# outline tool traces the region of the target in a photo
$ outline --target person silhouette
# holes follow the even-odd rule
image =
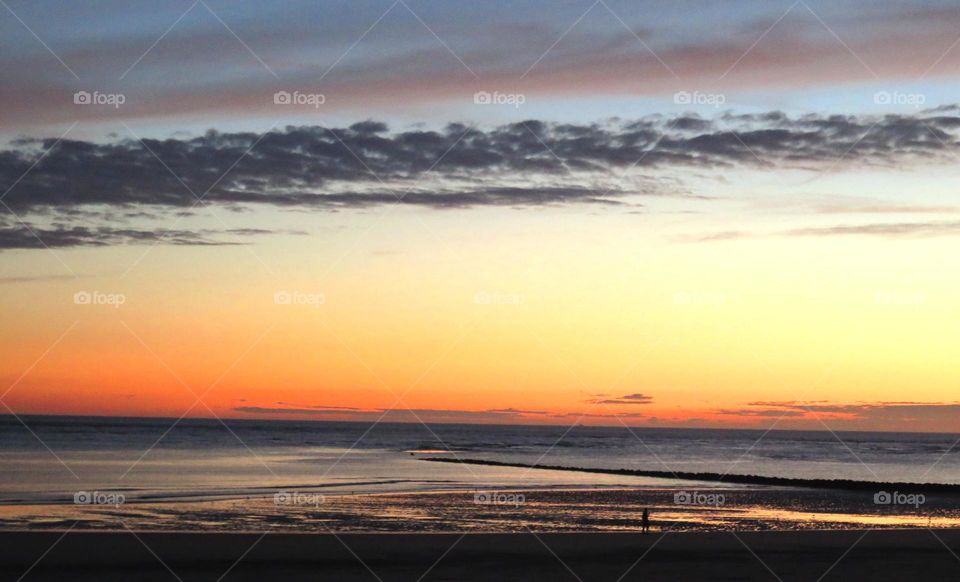
[[[649,532],[650,524],[650,520],[649,509],[644,508],[642,515],[642,532],[645,533]]]

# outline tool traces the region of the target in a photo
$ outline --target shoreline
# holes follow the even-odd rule
[[[421,461],[429,462],[518,468],[641,477],[720,483],[735,485],[758,485],[779,487],[852,491],[876,491],[880,488],[902,489],[915,493],[960,494],[960,484],[863,481],[846,479],[813,479],[712,473],[657,471],[651,470],[611,469],[590,468],[507,462],[475,459],[421,458]]]
[[[441,533],[518,533],[530,528],[540,531],[588,533],[634,531],[642,511],[649,508],[658,531],[771,531],[923,528],[960,529],[960,508],[954,495],[929,495],[918,506],[877,505],[874,493],[794,488],[729,486],[708,488],[693,486],[683,493],[674,488],[490,488],[410,493],[369,493],[349,495],[328,495],[289,491],[280,502],[275,496],[201,502],[11,506],[0,506],[0,531],[52,531],[75,527],[75,531],[120,531],[125,528],[143,531],[222,533],[260,531],[279,533]]]
[[[15,415],[4,412],[0,414],[0,423],[5,422],[19,426],[19,418],[26,421],[57,422],[89,421],[104,423],[156,423],[164,427],[177,420],[186,425],[204,423],[217,425],[222,421],[253,425],[265,423],[281,425],[298,424],[312,425],[369,426],[369,422],[362,420],[344,420],[305,418],[294,419],[284,418],[252,418],[248,416],[198,416],[180,419],[175,416],[158,415],[154,416],[101,414],[27,413]],[[612,422],[608,424],[598,424],[580,425],[580,428],[618,431],[627,430],[642,430],[672,432],[702,431],[709,432],[737,431],[760,434],[785,434],[796,433],[803,434],[878,435],[889,434],[907,436],[942,436],[948,438],[956,438],[955,431],[921,430],[872,430],[850,429],[827,430],[820,428],[799,429],[795,428],[733,427],[725,425],[692,427],[686,426],[625,426],[620,423]],[[480,428],[558,429],[562,431],[570,428],[570,424],[498,422],[477,423],[448,421],[437,421],[429,424],[443,426],[458,426]],[[377,423],[386,426],[419,426],[419,422],[415,420],[403,421],[394,420]]]
[[[493,490],[500,492],[529,493],[602,493],[631,492],[673,492],[678,488],[667,486],[637,486],[625,484],[609,485],[585,484],[563,484],[549,485],[541,484],[526,486],[511,484],[504,486],[496,485],[482,486],[462,484],[448,487],[386,491],[328,491],[342,486],[337,484],[301,484],[271,488],[255,487],[256,492],[246,493],[213,493],[201,495],[190,493],[145,497],[126,497],[123,506],[175,504],[196,504],[251,500],[269,500],[278,492],[317,493],[327,498],[346,497],[383,497],[472,494],[478,491]],[[65,493],[55,499],[0,499],[0,508],[56,506],[76,507],[71,495]],[[124,489],[110,490],[108,492],[125,493]]]

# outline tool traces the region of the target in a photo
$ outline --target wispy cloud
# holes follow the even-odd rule
[[[245,239],[249,237],[287,231],[275,231],[263,229],[226,229],[218,231],[207,229],[194,231],[181,229],[169,230],[158,229],[150,230],[127,228],[64,226],[49,228],[33,227],[21,224],[0,228],[0,250],[81,247],[92,247],[120,245],[161,243],[182,246],[228,246],[246,244]],[[232,237],[224,240],[223,236]]]
[[[830,237],[853,236],[888,237],[928,237],[960,235],[960,221],[924,221],[920,222],[893,222],[850,224],[808,227],[766,232],[756,231],[726,231],[702,233],[682,236],[679,240],[690,242],[710,242],[757,238],[782,237]]]
[[[598,404],[627,405],[641,405],[650,404],[654,401],[653,397],[639,393],[632,394],[627,394],[617,398],[604,398],[592,399],[587,402]]]
[[[960,234],[960,221],[936,221],[932,222],[915,222],[879,223],[848,225],[841,225],[822,227],[811,227],[789,230],[785,234],[789,236],[845,236],[856,235],[879,236],[935,236]]]
[[[330,406],[254,406],[248,405],[234,408],[234,412],[262,416],[276,416],[283,417],[290,416],[316,419],[366,421],[401,422],[414,422],[485,423],[520,423],[538,419],[561,418],[545,411],[525,410],[509,408],[483,410],[378,408],[366,409],[350,407]]]
[[[811,402],[789,401],[757,401],[740,408],[722,409],[715,413],[733,420],[751,421],[759,418],[784,419],[784,426],[805,426],[816,429],[822,428],[821,421],[826,421],[830,426],[847,430],[882,430],[953,431],[960,430],[960,402],[858,402],[852,403],[819,401]]]

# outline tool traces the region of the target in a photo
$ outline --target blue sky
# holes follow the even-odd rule
[[[901,112],[902,108],[874,104],[873,93],[884,90],[923,95],[925,106],[945,105],[956,92],[960,54],[953,51],[960,12],[947,3],[719,2],[571,2],[531,3],[495,2],[287,2],[268,5],[248,2],[95,2],[69,5],[11,0],[0,21],[0,69],[11,84],[2,99],[8,120],[2,135],[58,135],[76,119],[84,121],[74,134],[98,140],[128,121],[144,136],[169,136],[178,131],[200,132],[208,128],[265,130],[275,123],[348,123],[366,118],[439,127],[449,122],[499,123],[527,118],[588,122],[615,116],[631,117],[682,110],[672,99],[677,90],[724,94],[723,109],[754,111],[777,109],[795,113]],[[276,111],[269,99],[278,90],[324,93],[326,102],[321,110]],[[125,94],[123,108],[72,108],[62,106],[78,90]],[[522,107],[475,107],[470,97],[479,90],[524,94]],[[711,115],[717,108],[705,107],[698,112]]]

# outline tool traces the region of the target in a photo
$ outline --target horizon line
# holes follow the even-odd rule
[[[11,419],[21,422],[25,418],[102,419],[133,420],[175,420],[179,423],[187,421],[229,421],[252,422],[293,423],[399,425],[427,426],[434,425],[467,426],[485,426],[547,428],[564,428],[614,429],[683,430],[723,431],[744,431],[778,433],[801,432],[810,433],[881,434],[953,435],[957,432],[931,431],[863,430],[840,429],[836,430],[753,427],[685,426],[613,425],[586,424],[508,423],[446,422],[400,421],[394,420],[373,422],[358,420],[269,418],[246,418],[227,416],[195,416],[178,418],[171,416],[133,416],[102,414],[85,414],[33,413],[19,414],[1,413],[0,419]]]

